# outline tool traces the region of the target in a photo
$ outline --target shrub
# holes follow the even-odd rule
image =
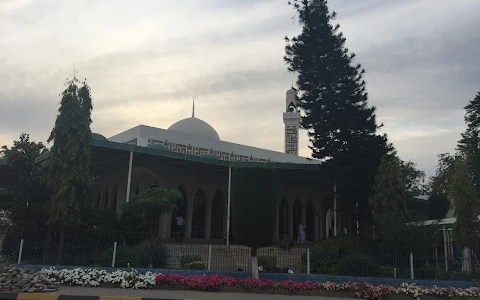
[[[206,270],[208,267],[207,262],[203,261],[193,261],[195,262],[191,262],[184,265],[184,269],[189,270]]]
[[[138,253],[133,249],[128,246],[124,245],[118,245],[117,248],[116,255],[115,266],[121,268],[126,267],[129,265],[133,267],[140,265],[140,259]],[[113,246],[103,252],[95,261],[95,266],[106,267],[111,267],[113,254]]]
[[[355,252],[355,242],[354,238],[347,236],[340,236],[336,237],[332,237],[324,240],[317,243],[311,248],[310,253],[310,264],[312,273],[326,274],[330,274],[332,272],[332,268],[344,257],[349,255]],[[302,261],[306,264],[306,253],[302,256]]]
[[[277,257],[274,255],[260,255],[258,258],[258,265],[263,267],[265,269],[269,269],[277,266]]]
[[[157,238],[153,238],[142,242],[137,248],[140,257],[141,265],[143,266],[157,268],[164,268],[166,267],[169,256],[168,256],[166,247],[163,245],[161,240]]]
[[[340,260],[338,264],[334,268],[337,275],[362,276],[377,276],[379,272],[379,266],[370,258],[364,255],[358,254],[352,254]]]
[[[180,268],[182,269],[186,269],[186,265],[194,262],[203,261],[201,255],[197,254],[190,254],[188,255],[183,255],[180,259]]]

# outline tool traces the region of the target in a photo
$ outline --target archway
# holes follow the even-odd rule
[[[288,218],[288,209],[287,205],[286,200],[285,198],[282,198],[279,207],[279,239],[281,240],[288,232],[289,225]]]
[[[103,205],[102,209],[108,209],[109,194],[108,187],[109,186],[105,186],[105,192]]]
[[[307,241],[313,241],[314,239],[314,225],[315,213],[315,209],[312,203],[311,199],[310,199],[307,204],[306,209],[306,218],[305,222],[306,236]]]
[[[297,241],[298,239],[298,228],[301,221],[303,224],[304,227],[305,225],[305,220],[303,220],[303,206],[299,199],[297,198],[294,203],[293,218],[294,230],[293,237],[294,235],[294,240]]]
[[[114,194],[112,203],[109,205],[111,205],[110,208],[113,212],[116,212],[117,208],[118,196],[118,188],[115,184],[114,190]]]
[[[224,204],[222,194],[220,190],[217,190],[213,199],[212,203],[211,226],[211,233],[209,238],[214,239],[222,239],[223,235],[224,211]]]
[[[177,225],[176,218],[180,216],[185,220],[186,220],[186,195],[185,190],[183,186],[179,186],[178,189],[179,190],[181,194],[181,198],[180,198],[177,211],[176,211],[172,213],[171,226],[171,237],[174,238],[182,237],[184,234],[184,232],[179,232],[180,230],[178,226]],[[186,231],[184,225],[182,231]]]
[[[194,197],[193,205],[192,222],[192,238],[204,238],[205,224],[205,211],[206,207],[205,202],[205,195],[203,189],[200,188],[197,192]]]

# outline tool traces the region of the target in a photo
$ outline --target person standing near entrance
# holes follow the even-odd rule
[[[185,228],[185,220],[182,215],[178,215],[176,218],[176,222],[177,240],[179,242],[181,242],[182,239],[184,234]]]
[[[305,234],[305,230],[303,225],[303,221],[301,220],[298,226],[298,237],[297,239],[299,243],[304,244],[306,240]]]

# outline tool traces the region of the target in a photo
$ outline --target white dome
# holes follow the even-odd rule
[[[178,121],[170,126],[167,130],[179,132],[183,133],[212,138],[218,140],[220,140],[219,136],[215,129],[210,125],[204,121],[200,119],[193,117],[188,118]]]

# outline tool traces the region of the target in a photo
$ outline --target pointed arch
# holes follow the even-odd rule
[[[306,207],[306,218],[305,223],[306,237],[307,241],[313,241],[314,239],[314,234],[315,214],[315,209],[312,203],[312,202],[311,198],[309,200]]]
[[[105,192],[103,202],[104,200],[103,205],[104,206],[100,208],[104,209],[107,209],[108,208],[109,194],[108,186],[106,184],[105,188]]]
[[[288,232],[289,225],[288,218],[288,207],[286,202],[286,198],[282,197],[279,207],[279,233],[280,237],[278,238],[282,239]]]
[[[116,184],[114,187],[113,194],[114,192],[112,202],[110,205],[110,210],[113,210],[111,211],[116,212],[117,208],[118,198],[118,188]]]
[[[203,189],[199,188],[196,193],[194,197],[193,205],[192,222],[192,238],[204,238],[205,226],[206,211],[205,194]]]
[[[293,215],[294,233],[293,231],[294,240],[297,240],[298,238],[298,232],[300,221],[304,225],[305,220],[303,220],[303,206],[299,199],[297,198],[294,203],[293,211]]]
[[[211,227],[211,236],[208,238],[215,239],[221,239],[223,236],[224,214],[224,203],[223,194],[219,188],[216,192],[212,201]]]
[[[181,184],[178,188],[179,192],[180,190],[181,196],[177,209],[177,210],[172,213],[171,224],[171,236],[172,238],[185,235],[184,234],[184,232],[178,232],[180,228],[177,228],[177,224],[176,219],[179,216],[183,217],[185,221],[186,217],[186,193],[184,188]],[[184,231],[185,227],[183,227]]]

